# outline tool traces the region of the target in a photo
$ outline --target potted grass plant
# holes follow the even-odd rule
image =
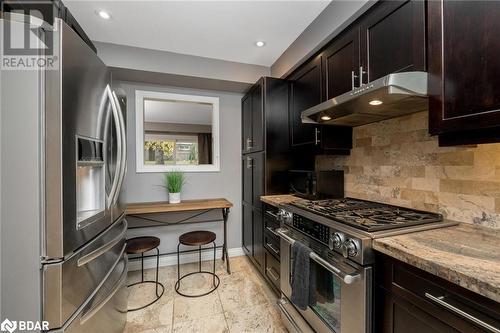
[[[171,171],[173,172],[168,172],[164,174],[164,181],[165,185],[164,186],[168,191],[169,203],[181,203],[181,191],[183,186],[185,182],[185,177],[183,172],[177,171]]]

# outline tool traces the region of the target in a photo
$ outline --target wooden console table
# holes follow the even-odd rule
[[[162,202],[128,203],[126,211],[127,219],[129,223],[129,229],[164,226],[169,225],[192,224],[221,221],[223,224],[223,245],[217,247],[222,247],[222,260],[226,262],[226,269],[230,275],[230,267],[227,249],[227,222],[229,211],[233,204],[227,200],[222,198],[217,199],[189,200],[185,200],[177,204],[171,204]],[[184,252],[190,252],[198,250],[181,251]],[[160,255],[174,254],[172,253],[164,253]]]

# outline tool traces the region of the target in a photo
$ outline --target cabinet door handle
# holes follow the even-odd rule
[[[318,128],[315,128],[315,137],[314,144],[317,145],[321,142],[320,141],[319,136],[320,132]]]
[[[355,71],[353,71],[355,70],[351,71],[351,78],[352,90],[354,90],[356,88],[355,83],[355,79],[359,77],[356,74],[355,76]]]
[[[496,328],[489,324],[454,306],[448,303],[444,300],[446,296],[435,296],[425,292],[425,296],[434,302],[444,307],[454,313],[462,317],[471,321],[489,331],[489,332],[500,333],[500,329]]]
[[[253,159],[249,157],[245,158],[247,159],[247,169],[249,169],[253,168]]]
[[[266,246],[274,252],[275,254],[279,256],[279,250],[274,247],[271,243],[267,242],[266,241]]]
[[[276,273],[275,272],[271,267],[268,267],[267,266],[266,271],[271,278],[276,281],[280,280],[279,279],[279,275]]]
[[[247,150],[250,150],[254,147],[252,146],[253,140],[249,138],[248,138],[247,137],[246,144]]]
[[[367,72],[363,70],[363,66],[360,66],[359,69],[359,88],[363,86],[364,82],[363,84],[363,75],[367,73]]]

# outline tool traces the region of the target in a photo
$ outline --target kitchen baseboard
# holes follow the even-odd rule
[[[159,265],[161,267],[177,265],[177,254],[169,254],[171,255],[160,256]],[[193,252],[191,253],[184,253],[180,255],[180,260],[181,264],[195,262],[197,262],[199,257],[198,252]],[[140,259],[135,258],[129,261],[129,271],[141,270],[141,263]],[[234,257],[241,256],[245,255],[243,248],[232,248],[228,249],[228,257]],[[144,269],[156,268],[156,258],[150,257],[144,260]],[[210,260],[213,259],[213,251],[202,251],[202,261]],[[222,249],[216,249],[216,258],[219,259],[222,257]]]

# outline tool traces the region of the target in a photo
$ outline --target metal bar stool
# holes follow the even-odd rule
[[[175,285],[175,291],[180,295],[187,297],[199,297],[207,295],[211,293],[216,290],[220,283],[220,279],[215,272],[216,250],[216,246],[215,241],[216,237],[215,233],[208,231],[192,231],[194,232],[183,233],[179,238],[179,242],[177,248],[177,263],[178,279]],[[185,294],[180,291],[179,292],[181,280],[189,276],[196,274],[203,274],[203,273],[212,275],[213,279],[213,288],[207,292],[202,294],[195,295],[191,295]],[[199,258],[199,267],[198,271],[193,272],[186,274],[181,277],[180,272],[180,244],[188,246],[198,246]],[[201,265],[202,262],[201,257],[202,246],[210,243],[214,244],[213,245],[214,257],[213,268],[213,272],[205,271],[202,270]]]
[[[151,302],[143,306],[135,308],[129,309],[126,311],[135,311],[143,309],[153,304],[159,300],[162,296],[164,292],[164,286],[158,281],[159,271],[159,251],[158,247],[160,243],[160,239],[156,237],[150,236],[143,236],[139,237],[135,237],[127,240],[127,244],[126,249],[127,254],[141,254],[141,281],[126,286],[131,287],[139,284],[146,283],[154,283],[156,287],[155,290],[156,294],[156,298]],[[150,251],[156,249],[156,277],[155,281],[149,280],[144,280],[144,253]],[[159,293],[159,287],[161,287],[161,293]]]

